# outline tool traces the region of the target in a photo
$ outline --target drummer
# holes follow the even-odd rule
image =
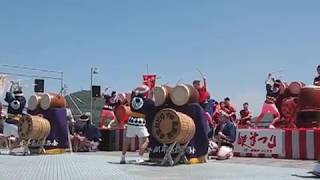
[[[131,140],[136,138],[137,136],[139,139],[139,158],[135,161],[138,163],[142,163],[144,162],[143,155],[148,146],[149,142],[149,133],[146,127],[146,119],[147,113],[148,113],[153,110],[154,106],[154,102],[146,96],[150,90],[148,86],[144,85],[141,85],[132,92],[130,107],[132,112],[132,116],[129,119],[128,125],[126,133],[126,136],[123,147],[121,159],[120,163],[122,164],[126,164],[126,160],[125,157],[130,144]]]
[[[101,128],[106,128],[106,126],[105,125],[107,120],[111,120],[110,121],[107,126],[107,128],[111,128],[111,126],[115,121],[116,118],[114,113],[114,109],[117,104],[119,104],[116,91],[114,91],[111,93],[111,97],[109,94],[105,93],[103,94],[105,101],[105,105],[103,107],[101,117]],[[105,92],[109,89],[107,88],[106,88]]]
[[[75,124],[75,131],[72,137],[73,150],[76,152],[84,152],[93,151],[97,150],[101,136],[100,131],[91,123],[89,114],[83,114]]]
[[[251,124],[251,120],[253,116],[252,115],[251,111],[249,109],[249,104],[250,103],[246,102],[243,104],[243,108],[240,112],[240,118],[237,123],[239,128],[250,128]]]
[[[233,122],[235,122],[237,117],[236,116],[236,111],[235,107],[231,104],[231,101],[229,97],[227,97],[224,99],[224,103],[225,105],[224,110],[230,117]]]
[[[271,73],[269,73],[266,82],[265,80],[267,94],[266,95],[266,99],[264,104],[262,110],[261,114],[257,117],[256,121],[256,125],[261,122],[262,119],[269,113],[271,113],[273,116],[273,120],[269,128],[275,128],[274,125],[274,124],[280,120],[280,114],[278,109],[275,104],[276,101],[279,96],[280,92],[280,86],[281,82],[280,80],[276,80],[273,78]]]
[[[315,77],[314,82],[315,87],[316,86],[320,86],[320,65],[318,65],[317,70],[318,75],[319,76]]]
[[[199,80],[194,80],[193,83],[193,87],[198,90],[200,96],[199,98],[199,102],[202,107],[206,110],[207,108],[208,101],[209,97],[209,94],[207,90],[207,84],[206,77],[203,77],[203,85],[201,88],[201,81]]]
[[[233,157],[233,150],[234,148],[233,143],[235,142],[236,138],[236,128],[234,124],[231,120],[229,115],[226,113],[222,111],[218,126],[217,127],[215,131],[215,135],[216,143],[215,147],[218,149],[218,155],[217,160],[224,160],[229,159]]]

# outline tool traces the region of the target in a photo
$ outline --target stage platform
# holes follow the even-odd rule
[[[196,165],[181,165],[173,167],[161,167],[137,165],[130,164],[124,165],[119,165],[120,152],[97,152],[93,153],[79,153],[56,155],[26,156],[18,156],[0,155],[0,179],[3,180],[92,180],[120,179],[127,180],[131,179],[144,180],[184,179],[266,179],[271,180],[284,179],[292,179],[311,178],[313,177],[306,172],[311,171],[315,163],[314,161],[290,160],[275,159],[241,158],[237,157],[227,161],[220,161],[210,160],[208,163]],[[128,161],[136,158],[136,153],[129,153]]]

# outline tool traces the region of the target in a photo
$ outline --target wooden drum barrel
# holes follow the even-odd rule
[[[300,111],[320,111],[320,87],[316,86],[307,86],[302,88],[299,97],[299,107]]]
[[[132,113],[129,106],[123,105],[118,106],[115,110],[115,115],[117,119],[120,124],[124,124],[127,123],[128,120]]]
[[[300,128],[309,128],[320,127],[320,87],[316,86],[307,86],[302,88],[299,97],[299,103],[298,101],[299,111],[297,117],[297,126]]]
[[[39,93],[35,94],[31,96],[30,97],[28,101],[28,109],[32,111],[33,111],[37,110],[40,106],[41,98],[42,100],[43,95],[42,93]]]
[[[156,86],[154,90],[155,103],[155,107],[156,106],[158,107],[163,105],[169,102],[170,100],[170,95],[172,91],[172,87],[166,86],[167,85],[163,85],[161,86]]]
[[[189,103],[194,103],[199,102],[199,93],[193,86],[186,84],[181,84],[179,85],[178,85],[173,89],[171,95],[170,93],[170,97],[173,103],[178,106],[182,106]]]
[[[34,140],[46,139],[50,133],[51,128],[50,124],[48,120],[40,116],[23,115],[20,120],[19,128],[18,133],[19,131],[19,136],[23,139],[36,139]]]
[[[297,115],[297,123],[296,123],[298,128],[319,128],[320,126],[320,111],[299,111]]]
[[[288,87],[291,94],[291,95],[296,96],[298,96],[299,95],[301,90],[305,85],[303,82],[294,82],[290,83],[289,87]]]
[[[157,113],[154,120],[152,127],[152,133],[158,142],[165,144],[170,144],[176,142],[179,144],[183,144],[187,143],[194,137],[196,129],[195,124],[192,118],[182,113],[175,111],[174,109],[166,108]]]
[[[45,94],[44,94],[40,102],[40,105],[43,110],[48,110],[50,108],[62,108],[66,107],[66,101],[64,97],[60,95],[53,93],[47,93]]]

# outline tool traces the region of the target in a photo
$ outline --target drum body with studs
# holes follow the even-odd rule
[[[193,86],[186,84],[182,84],[178,85],[173,89],[171,95],[170,93],[170,97],[173,103],[178,106],[182,106],[187,104],[190,103],[195,103],[199,102],[199,93]]]
[[[43,110],[48,110],[50,108],[65,108],[66,106],[66,101],[64,97],[60,95],[53,93],[47,93],[43,95],[40,102],[40,105]]]
[[[40,109],[40,103],[42,98],[44,94],[42,93],[38,93],[36,94],[35,94],[31,96],[30,97],[28,101],[28,109],[32,111],[34,111],[38,109],[39,107]]]
[[[167,108],[158,112],[155,117],[152,127],[152,133],[156,140],[161,143],[166,144],[170,144],[176,142],[179,144],[183,144],[187,143],[194,137],[196,129],[195,124],[192,118],[180,112],[175,111],[174,109]]]
[[[38,140],[45,139],[49,136],[51,128],[50,124],[48,120],[40,116],[23,115],[20,120],[19,129],[19,137],[23,139],[33,139]]]
[[[169,102],[170,100],[170,95],[172,92],[172,87],[170,87],[166,85],[161,85],[163,86],[156,86],[154,90],[155,106],[159,107]]]

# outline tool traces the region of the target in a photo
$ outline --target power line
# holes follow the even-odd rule
[[[18,73],[12,73],[4,72],[0,72],[0,74],[15,75],[13,76],[27,77],[38,78],[51,79],[58,80],[62,80],[62,77],[57,78],[59,77],[42,76],[38,75],[33,75]]]
[[[31,68],[23,66],[13,65],[9,65],[3,64],[1,65],[0,66],[11,68],[18,69],[22,69],[36,71],[47,72],[51,73],[55,73],[60,74],[64,72],[50,70],[35,68]]]

